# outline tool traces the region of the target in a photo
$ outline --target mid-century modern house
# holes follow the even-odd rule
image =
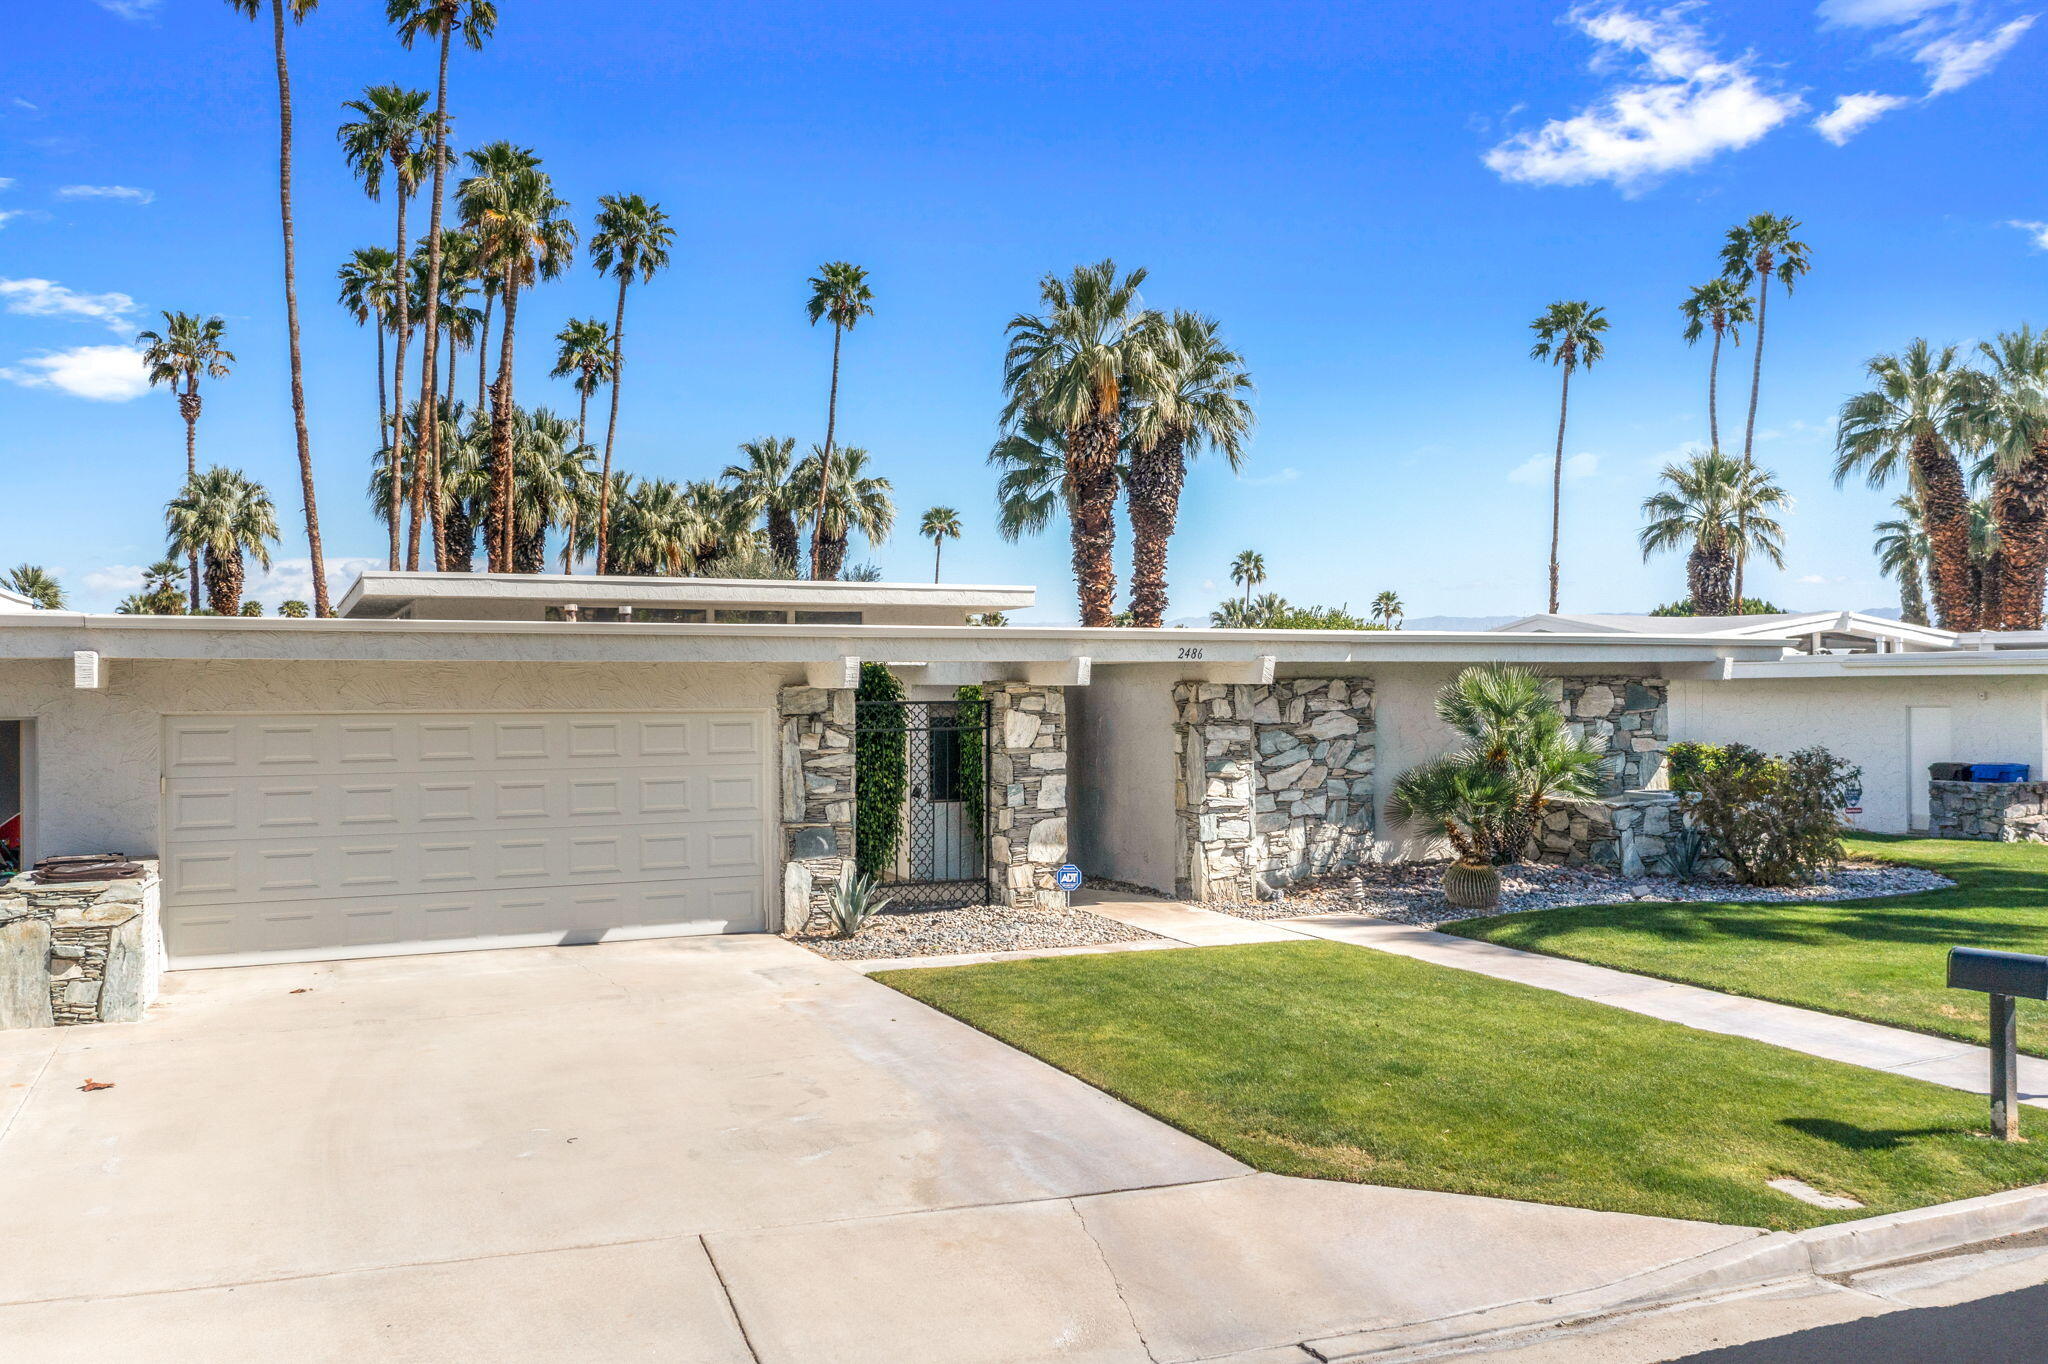
[[[19,810],[23,858],[111,851],[160,863],[162,943],[173,968],[784,928],[810,916],[853,853],[855,738],[878,725],[902,736],[909,769],[894,876],[906,897],[1059,905],[1058,867],[1198,898],[1252,897],[1302,874],[1413,851],[1385,817],[1391,777],[1447,746],[1433,696],[1465,664],[1501,660],[1555,677],[1560,705],[1609,755],[1609,803],[1653,802],[1672,738],[1739,739],[1774,750],[1822,742],[1865,767],[1864,825],[1897,831],[1925,822],[1927,762],[2048,760],[2048,640],[1986,641],[1850,614],[1697,620],[1538,616],[1494,632],[983,627],[969,617],[1030,608],[1031,587],[368,572],[325,620],[85,615],[0,602],[0,818]],[[1599,859],[1613,830],[1596,811],[1547,832],[1548,854]],[[900,706],[856,707],[860,665],[881,662],[905,685]],[[1654,838],[1623,861],[1655,861]]]

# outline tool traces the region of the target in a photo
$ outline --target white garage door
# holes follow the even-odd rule
[[[760,930],[766,921],[767,716],[756,711],[647,714],[393,714],[170,717],[166,722],[163,831],[166,939],[172,965],[189,967]]]

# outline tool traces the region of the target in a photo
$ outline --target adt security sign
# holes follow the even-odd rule
[[[1083,875],[1078,867],[1070,863],[1060,866],[1055,873],[1056,886],[1062,891],[1071,892],[1080,888],[1083,882]]]

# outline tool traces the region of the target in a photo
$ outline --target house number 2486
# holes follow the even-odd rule
[[[1181,647],[1178,651],[1178,657],[1182,660],[1201,660],[1204,655],[1202,647]]]

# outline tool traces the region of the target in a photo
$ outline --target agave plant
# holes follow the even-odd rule
[[[827,893],[827,914],[836,938],[852,937],[873,922],[892,902],[891,897],[879,889],[875,877],[864,874],[857,874],[847,881],[834,884]]]

